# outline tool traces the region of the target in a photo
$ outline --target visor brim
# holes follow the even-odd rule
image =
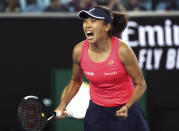
[[[93,18],[99,19],[103,19],[104,20],[106,18],[102,17],[96,16],[93,14],[85,10],[81,10],[81,11],[77,13],[77,17],[80,19],[87,19],[89,16]]]

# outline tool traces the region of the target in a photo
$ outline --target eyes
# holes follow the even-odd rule
[[[95,21],[96,23],[96,19],[91,19],[90,21],[94,23]]]
[[[87,18],[89,19],[84,19],[84,21],[82,22],[86,23],[90,22],[93,23],[97,22],[97,20],[93,18]]]

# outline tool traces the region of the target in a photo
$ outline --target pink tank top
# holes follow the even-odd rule
[[[84,41],[81,54],[81,58],[80,62],[83,72],[90,83],[90,97],[93,102],[99,105],[107,107],[115,107],[120,106],[126,103],[130,97],[134,90],[134,88],[131,77],[128,74],[125,69],[123,64],[120,62],[119,57],[119,42],[118,38],[114,37],[112,39],[112,49],[110,55],[104,62],[98,63],[93,62],[90,58],[88,54],[88,50],[89,44],[87,40]]]

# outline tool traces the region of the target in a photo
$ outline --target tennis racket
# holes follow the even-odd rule
[[[18,120],[20,128],[23,131],[42,131],[51,120],[57,116],[61,116],[61,112],[55,112],[51,110],[50,110],[46,107],[44,105],[41,100],[36,96],[30,95],[32,96],[27,96],[23,98],[18,107]],[[69,117],[73,115],[69,112],[66,112]]]

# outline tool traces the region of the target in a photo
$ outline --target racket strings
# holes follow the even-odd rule
[[[24,129],[30,131],[35,131],[40,130],[41,126],[42,128],[43,122],[43,118],[41,114],[42,112],[42,107],[40,103],[38,103],[40,102],[33,99],[30,100],[26,101],[23,103],[21,109],[22,107],[22,113],[21,111],[22,115],[21,113],[22,117],[21,116],[22,120],[22,124]]]

